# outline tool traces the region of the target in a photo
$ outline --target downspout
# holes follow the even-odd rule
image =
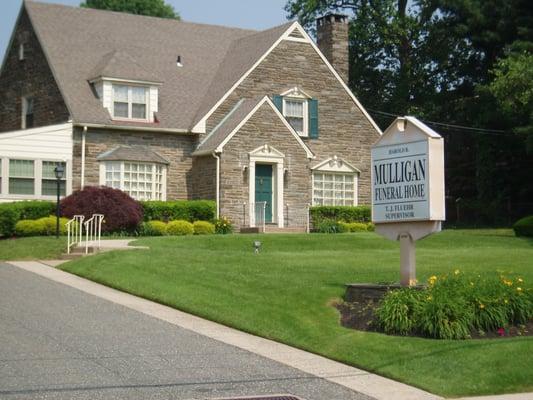
[[[219,202],[220,198],[220,156],[214,151],[213,150],[212,155],[216,160],[216,218],[218,219],[220,216],[220,206]]]
[[[83,189],[84,185],[85,171],[85,156],[86,138],[87,126],[83,126],[82,137],[82,142],[81,147],[82,145],[81,154],[81,168],[80,189]]]

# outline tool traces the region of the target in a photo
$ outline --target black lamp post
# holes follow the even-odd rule
[[[57,192],[56,215],[56,238],[59,238],[60,226],[60,193],[61,179],[63,178],[64,174],[64,169],[61,163],[58,163],[56,167],[54,168],[54,172],[57,182]]]

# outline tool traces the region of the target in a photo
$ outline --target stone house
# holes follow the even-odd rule
[[[227,216],[239,227],[256,226],[259,222],[280,228],[301,226],[308,212],[308,205],[354,205],[370,203],[370,147],[379,137],[381,131],[346,85],[348,74],[348,26],[346,16],[328,15],[317,20],[317,44],[297,22],[291,22],[262,32],[26,1],[21,9],[0,73],[0,200],[54,199],[55,189],[53,169],[57,163],[64,163],[67,172],[62,189],[64,196],[87,185],[105,185],[118,188],[141,200],[216,199],[219,215]]]

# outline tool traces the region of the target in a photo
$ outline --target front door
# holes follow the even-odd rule
[[[272,220],[273,184],[272,174],[273,170],[272,165],[256,164],[255,171],[255,203],[266,202],[265,217],[265,222],[271,224]]]

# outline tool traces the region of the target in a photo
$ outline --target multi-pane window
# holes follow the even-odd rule
[[[118,118],[136,119],[147,120],[147,95],[148,91],[146,87],[121,85],[113,84],[113,117]]]
[[[356,179],[354,174],[328,173],[317,172],[313,174],[313,205],[355,205],[356,199],[356,189],[355,185]]]
[[[9,194],[28,195],[33,195],[35,191],[35,182],[34,177],[35,175],[34,160],[21,160],[11,159],[9,162]]]
[[[122,190],[137,200],[163,200],[164,196],[164,191],[163,172],[164,166],[159,164],[113,161],[105,162],[105,185],[111,187]]]
[[[31,97],[22,97],[22,118],[21,125],[22,129],[30,128],[34,126],[34,99]]]
[[[289,123],[299,135],[303,136],[307,136],[307,101],[303,99],[288,98],[284,98],[283,103],[283,113]]]
[[[57,180],[55,176],[55,168],[59,165],[61,165],[66,173],[66,164],[64,162],[42,161],[42,170],[41,191],[43,196],[53,196],[57,195]],[[60,182],[60,195],[65,197],[66,191],[66,174],[65,172]]]

